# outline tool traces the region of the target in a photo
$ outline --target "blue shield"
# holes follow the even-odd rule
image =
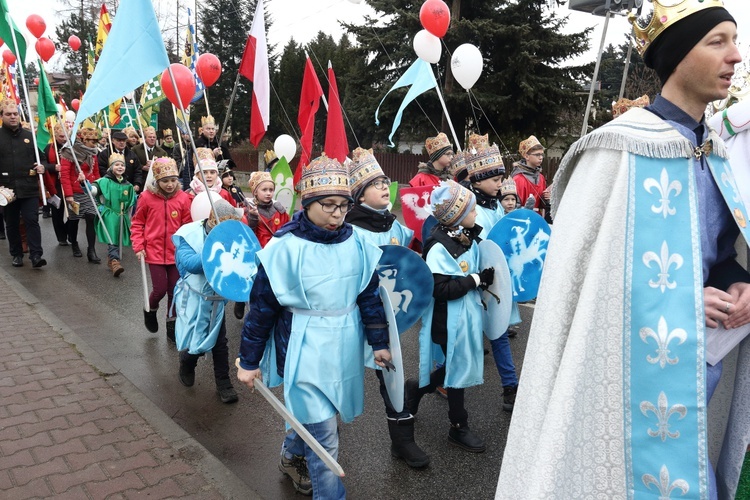
[[[229,220],[220,223],[210,231],[206,239],[202,254],[203,267],[206,278],[216,293],[229,300],[237,302],[244,302],[248,301],[254,277],[258,268],[254,255],[262,248],[256,236],[248,226],[236,220]]]
[[[394,310],[399,333],[403,333],[415,324],[429,306],[433,290],[433,279],[431,271],[422,258],[415,252],[405,247],[396,245],[384,245],[380,247],[383,253],[376,269],[380,277],[380,284],[388,293]]]
[[[506,257],[513,287],[513,299],[518,302],[522,302],[534,299],[538,293],[544,261],[551,232],[549,226],[543,218],[532,210],[524,209],[517,209],[506,215],[495,224],[488,235],[488,239],[495,242],[501,249]]]

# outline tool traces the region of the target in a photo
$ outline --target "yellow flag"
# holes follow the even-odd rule
[[[118,124],[121,120],[120,107],[121,109],[122,98],[109,105],[109,110],[108,114],[109,124],[111,126]]]
[[[102,4],[100,12],[100,16],[99,20],[95,50],[95,58],[98,59],[111,27],[111,21],[105,4]]]

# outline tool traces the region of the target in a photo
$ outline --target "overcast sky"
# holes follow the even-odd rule
[[[266,0],[265,4],[273,19],[274,23],[268,34],[270,44],[276,44],[279,51],[292,36],[298,43],[308,43],[320,30],[338,39],[342,33],[337,21],[362,22],[364,15],[375,12],[363,2],[358,4],[355,0]],[[40,14],[48,24],[47,36],[54,35],[54,27],[60,19],[64,19],[67,14],[59,12],[66,7],[57,0],[7,0],[11,15],[19,26],[26,34],[31,47],[35,39],[26,31],[25,20],[29,14]],[[566,31],[573,32],[592,26],[596,27],[591,35],[591,48],[584,58],[572,62],[581,63],[594,61],[600,44],[605,18],[568,10],[567,6],[558,7],[558,15],[570,15],[570,21]],[[188,4],[192,6],[193,0],[153,0],[160,20],[164,28],[174,29],[178,1],[180,6]],[[624,33],[629,30],[627,20],[621,16],[615,16],[609,24],[607,43],[618,44],[625,42]],[[725,5],[738,21],[750,20],[750,0],[725,0]],[[741,52],[746,58],[749,54],[748,49],[750,43],[750,25],[745,30],[740,23],[739,30]],[[233,7],[234,0],[223,0],[230,11]],[[51,61],[53,68],[58,58],[56,54]],[[180,39],[185,35],[181,28]],[[179,22],[184,25],[185,19]]]

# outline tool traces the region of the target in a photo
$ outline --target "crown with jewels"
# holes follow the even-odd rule
[[[517,191],[516,184],[511,176],[503,181],[500,192],[500,197],[501,199],[509,195],[517,196]]]
[[[297,187],[303,201],[314,198],[329,196],[340,196],[348,198],[352,198],[350,189],[349,170],[334,158],[330,158],[323,154],[321,156],[313,160],[307,165],[303,167],[301,178]]]
[[[472,182],[476,182],[505,174],[505,167],[498,146],[494,144],[490,146],[488,140],[488,135],[484,135],[472,134],[469,139],[469,148],[465,153],[465,163],[468,169],[469,177]]]
[[[119,162],[120,163],[125,164],[125,160],[124,155],[117,153],[111,153],[109,159],[109,166],[112,166],[115,162]]]
[[[179,177],[179,172],[175,160],[167,157],[160,157],[153,160],[151,168],[154,180],[157,181],[167,177]]]
[[[639,19],[633,12],[629,14],[628,18],[633,27],[633,35],[637,51],[642,56],[659,35],[672,25],[697,12],[711,7],[724,7],[723,0],[668,0],[663,3],[658,0],[653,0],[653,11],[650,19]]]
[[[352,164],[350,167],[350,187],[352,193],[356,199],[362,194],[369,183],[381,177],[385,177],[384,172],[374,156],[372,149],[366,149],[359,147],[352,152]]]

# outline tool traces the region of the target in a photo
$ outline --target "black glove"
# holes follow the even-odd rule
[[[485,289],[492,285],[494,281],[494,271],[495,273],[494,267],[490,267],[483,270],[479,273],[480,282],[479,287]]]

